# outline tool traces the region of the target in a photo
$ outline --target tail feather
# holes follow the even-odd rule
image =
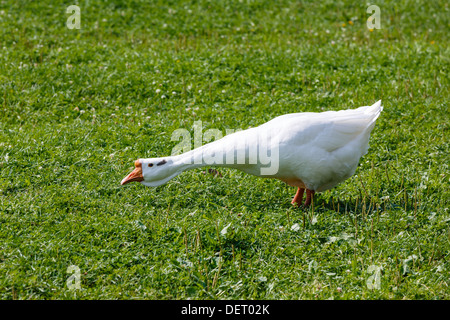
[[[383,106],[381,104],[381,100],[379,100],[371,106],[366,107],[366,108],[364,111],[365,114],[370,114],[372,117],[370,122],[368,125],[369,128],[373,129],[373,127],[382,110],[383,110]]]
[[[333,114],[332,123],[331,125],[327,125],[323,132],[324,134],[317,137],[316,140],[316,145],[323,148],[328,151],[331,152],[344,146],[355,140],[361,140],[364,149],[363,152],[367,152],[367,147],[369,136],[382,109],[381,100],[370,106],[362,107],[355,109],[339,111]]]
[[[381,104],[381,100],[377,101],[377,102],[370,106],[365,107],[364,112],[364,113],[375,114],[379,115],[383,108]]]

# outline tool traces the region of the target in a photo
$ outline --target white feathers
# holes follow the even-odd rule
[[[207,165],[220,166],[235,168],[254,175],[279,179],[293,186],[303,187],[318,192],[330,189],[354,174],[360,158],[367,152],[370,134],[382,109],[381,100],[370,106],[366,106],[355,109],[317,113],[308,112],[283,115],[257,127],[235,133],[196,149],[177,156],[164,157],[168,162],[156,170],[154,168],[144,169],[144,184],[150,186],[161,185],[182,172],[193,168]],[[157,158],[150,161],[157,161],[164,158]],[[145,163],[147,159],[139,159]]]

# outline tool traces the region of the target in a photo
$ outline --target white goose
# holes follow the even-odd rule
[[[135,170],[122,180],[121,185],[137,180],[145,185],[154,187],[164,184],[184,171],[204,166],[217,166],[235,168],[257,176],[280,179],[289,185],[299,188],[291,203],[301,205],[305,188],[307,194],[305,206],[310,206],[314,192],[321,192],[332,188],[353,175],[362,156],[367,153],[370,134],[382,109],[381,100],[370,106],[366,106],[355,109],[317,113],[307,112],[282,115],[260,126],[231,134],[220,139],[180,155],[156,158],[139,159],[135,161]]]

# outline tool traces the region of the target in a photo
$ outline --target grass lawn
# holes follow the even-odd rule
[[[367,29],[367,2],[344,1],[205,1],[0,1],[0,299],[450,299],[449,58],[449,4],[445,1],[379,1],[381,29]],[[203,129],[248,129],[285,113],[347,109],[372,104],[382,98],[384,109],[371,136],[369,152],[361,160],[355,175],[334,189],[316,195],[311,209],[293,208],[290,202],[297,190],[277,180],[257,178],[235,170],[219,169],[223,177],[215,177],[199,169],[187,172],[155,189],[135,183],[121,186],[120,181],[133,167],[134,159],[168,155],[179,142],[171,140],[173,131],[182,127],[192,133],[194,121],[202,121]],[[81,29],[70,29],[65,25],[71,14],[65,10],[70,3],[80,5]],[[70,265],[79,268],[80,289],[74,289],[70,271]]]

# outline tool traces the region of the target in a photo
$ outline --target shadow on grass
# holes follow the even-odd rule
[[[405,203],[404,201],[396,202],[392,202],[389,200],[381,200],[377,197],[359,198],[360,197],[352,198],[345,200],[335,199],[331,197],[328,201],[324,201],[321,203],[315,202],[316,210],[320,210],[323,208],[331,211],[338,212],[342,214],[348,213],[359,214],[375,214],[380,213],[384,211],[397,211],[401,210],[410,211],[418,210],[417,203],[416,205],[413,201]]]

